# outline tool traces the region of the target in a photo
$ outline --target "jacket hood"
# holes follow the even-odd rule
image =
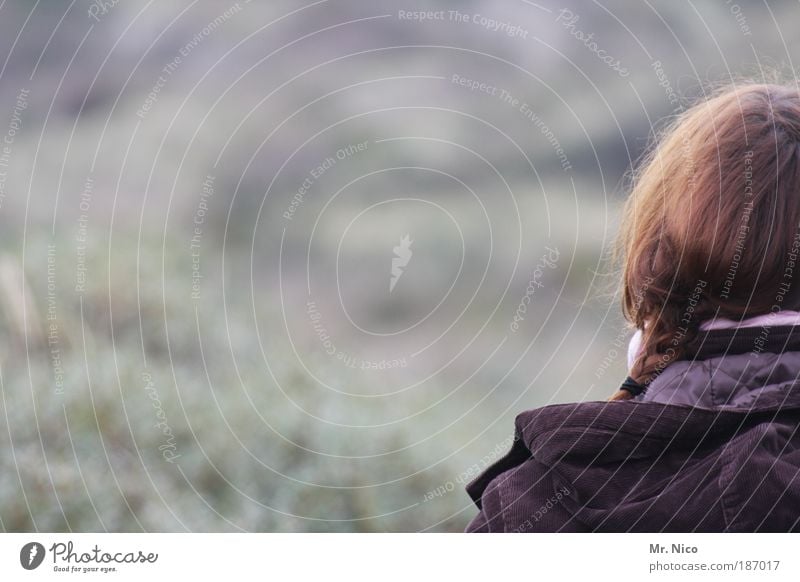
[[[527,462],[534,462],[553,483],[554,490],[567,492],[559,501],[573,519],[592,531],[785,531],[797,529],[800,503],[800,389],[797,378],[800,367],[800,352],[762,354],[761,367],[752,365],[751,385],[729,372],[749,367],[742,361],[757,355],[735,353],[673,364],[671,374],[664,376],[659,392],[673,400],[684,384],[709,394],[713,376],[718,372],[724,397],[716,405],[712,398],[697,406],[652,400],[601,402],[553,405],[520,413],[515,420],[515,440],[510,452],[468,485],[467,491],[480,508],[482,493],[493,479]],[[512,495],[525,496],[524,488]],[[772,368],[772,379],[764,368]]]

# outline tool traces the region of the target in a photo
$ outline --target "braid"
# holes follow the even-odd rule
[[[642,387],[643,392],[650,384],[669,364],[686,358],[688,344],[697,337],[699,330],[699,319],[686,315],[687,311],[683,304],[667,303],[662,309],[654,323],[646,326],[642,323],[643,333],[642,346],[631,368],[629,378]],[[620,388],[608,399],[611,401],[631,399],[636,395],[628,389]],[[692,312],[702,311],[704,301],[700,300],[696,310],[693,306]]]

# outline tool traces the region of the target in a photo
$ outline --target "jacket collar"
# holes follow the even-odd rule
[[[742,354],[750,352],[755,354],[766,353],[780,354],[789,351],[800,351],[800,326],[785,325],[779,326],[742,327],[725,329],[714,329],[702,331],[687,345],[687,359],[707,359],[715,356],[729,354]]]

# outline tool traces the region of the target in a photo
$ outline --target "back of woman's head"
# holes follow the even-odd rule
[[[800,244],[800,90],[770,83],[729,88],[685,111],[671,124],[634,177],[632,193],[626,204],[617,248],[623,261],[622,299],[625,318],[643,332],[641,350],[629,374],[634,380],[645,386],[672,362],[685,356],[687,343],[697,335],[700,323],[715,316],[735,319],[800,307],[800,261],[795,265]],[[630,394],[621,390],[614,398],[624,398]]]

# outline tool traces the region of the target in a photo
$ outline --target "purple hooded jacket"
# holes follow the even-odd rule
[[[553,405],[521,413],[516,419],[515,439],[511,450],[468,485],[466,490],[480,511],[467,527],[467,532],[682,532],[705,531],[717,532],[800,531],[800,327],[771,327],[705,331],[690,344],[686,360],[671,363],[650,385],[646,392],[632,400]]]

